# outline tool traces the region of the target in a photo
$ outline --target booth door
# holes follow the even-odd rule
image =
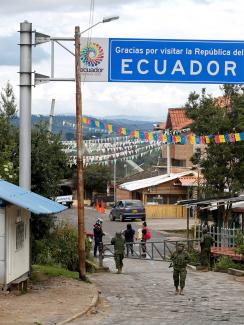
[[[7,248],[6,264],[7,272],[7,284],[15,280],[28,272],[30,268],[29,243],[29,225],[30,213],[26,210],[17,207],[17,206],[10,205],[6,207],[6,220],[7,228],[6,226]]]

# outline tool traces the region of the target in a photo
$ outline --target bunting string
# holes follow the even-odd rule
[[[170,130],[166,129],[162,131],[154,131],[146,132],[148,131],[130,130],[124,127],[115,127],[114,125],[98,120],[86,117],[83,117],[82,120],[83,124],[95,129],[106,130],[108,134],[114,134],[122,138],[133,138],[144,141],[158,141],[162,143],[175,144],[209,144],[211,141],[217,144],[239,142],[244,140],[244,132],[240,132],[221,134],[197,135],[190,133],[190,129],[188,128],[181,130]],[[75,128],[75,124],[63,120],[63,125],[67,125]],[[86,140],[89,141],[99,142],[99,140]],[[105,140],[108,141],[113,141],[111,137],[111,140]]]

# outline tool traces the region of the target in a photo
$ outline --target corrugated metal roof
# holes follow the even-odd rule
[[[172,172],[169,177],[168,174],[156,176],[155,177],[147,178],[135,181],[124,183],[119,186],[120,189],[129,190],[127,191],[132,191],[140,189],[158,185],[164,183],[178,178],[184,176],[192,174],[195,172],[189,171],[185,172],[179,173],[174,174]]]
[[[35,193],[24,189],[20,187],[0,179],[0,198],[8,202],[16,205],[20,207],[28,210],[36,214],[51,214],[58,213],[66,209],[66,207],[53,201]]]

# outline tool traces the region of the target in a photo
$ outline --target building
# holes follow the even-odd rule
[[[171,172],[175,173],[179,172],[192,168],[193,165],[191,161],[191,158],[197,147],[201,145],[193,145],[188,143],[183,145],[179,144],[170,144],[170,158]],[[192,120],[187,117],[185,108],[169,108],[165,128],[174,131],[183,131],[183,130],[187,131],[192,123]],[[163,164],[167,165],[167,144],[162,145],[162,152]]]
[[[180,214],[176,211],[178,207],[174,204],[180,200],[188,199],[193,197],[193,193],[197,188],[199,184],[198,175],[193,171],[184,171],[186,172],[166,174],[138,180],[127,182],[120,185],[117,190],[117,200],[136,199],[142,200],[146,208],[147,216],[156,218],[165,217],[175,217],[181,215],[177,217],[186,217],[185,210],[183,211],[180,207]]]
[[[0,179],[0,287],[6,289],[11,283],[26,283],[30,269],[30,229],[29,225],[30,221],[30,212],[37,214],[51,214],[58,213],[66,209],[64,206],[37,194],[26,190],[20,187]]]

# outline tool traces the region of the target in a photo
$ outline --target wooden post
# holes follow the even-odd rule
[[[85,269],[85,240],[84,217],[84,191],[83,168],[83,157],[82,148],[83,144],[82,121],[82,106],[81,83],[81,78],[80,55],[80,27],[76,25],[75,30],[75,66],[76,88],[76,130],[77,152],[77,191],[78,213],[78,243],[79,265],[79,276],[81,280],[86,280]]]

